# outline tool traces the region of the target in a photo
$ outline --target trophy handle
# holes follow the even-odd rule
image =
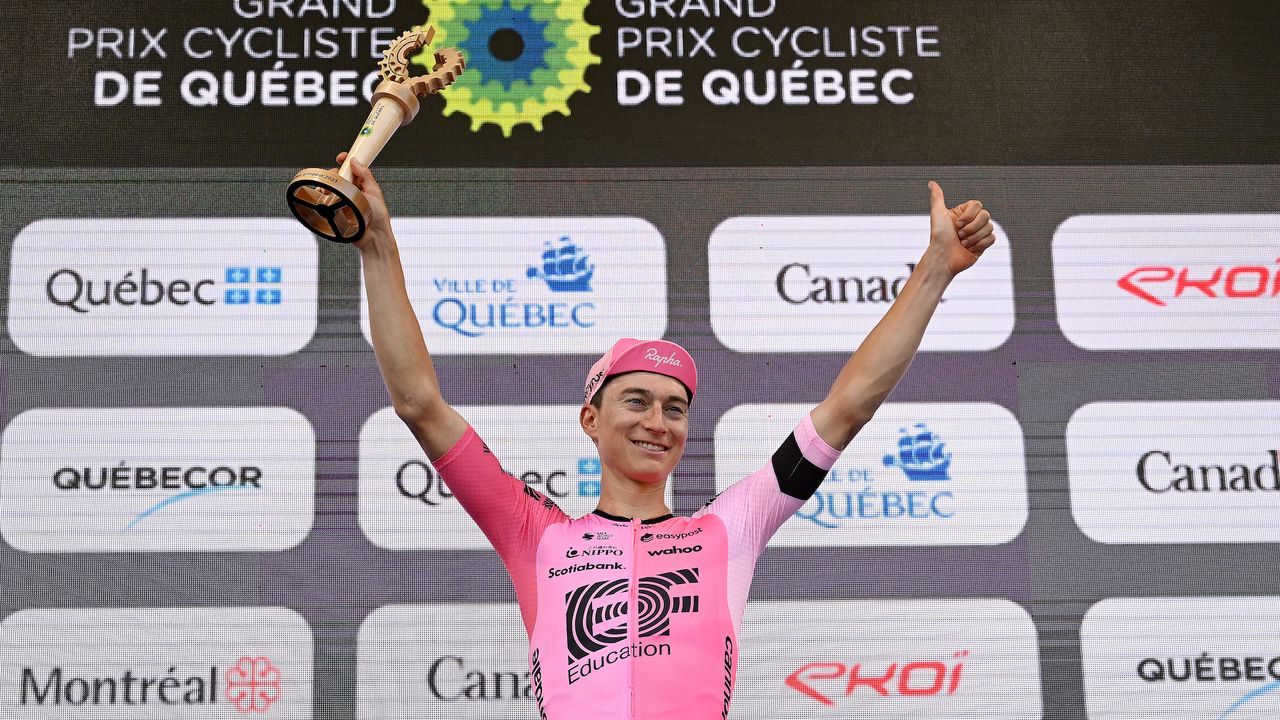
[[[359,242],[366,230],[370,207],[367,199],[353,182],[352,161],[359,161],[368,168],[398,128],[411,122],[420,109],[419,96],[437,92],[452,83],[463,71],[465,63],[460,53],[452,49],[441,49],[434,54],[434,68],[424,76],[408,77],[408,62],[412,54],[429,44],[434,36],[434,28],[423,31],[410,31],[395,40],[386,52],[380,65],[385,79],[375,88],[371,97],[372,109],[349,151],[347,158],[337,172],[318,168],[308,168],[298,172],[288,186],[286,200],[293,215],[314,233],[333,241],[348,243]]]

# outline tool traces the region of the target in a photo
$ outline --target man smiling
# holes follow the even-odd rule
[[[599,450],[602,494],[593,514],[569,518],[553,502],[506,472],[472,427],[445,402],[409,299],[382,192],[366,167],[353,162],[354,179],[372,205],[367,235],[356,246],[362,255],[375,353],[397,415],[406,423],[451,491],[493,544],[511,576],[530,643],[531,686],[542,717],[560,720],[727,718],[738,665],[738,634],[757,558],[774,532],[810,498],[847,444],[871,418],[906,371],[946,287],[957,274],[973,265],[995,239],[989,213],[975,200],[947,209],[941,188],[931,182],[931,232],[929,246],[891,308],[842,369],[825,399],[806,416],[759,470],[729,487],[690,517],[674,516],[665,503],[666,484],[684,451],[698,379],[694,358],[675,342],[622,338],[587,371],[578,423]]]

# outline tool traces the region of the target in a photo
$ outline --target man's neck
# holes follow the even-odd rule
[[[654,483],[636,481],[616,476],[606,472],[602,477],[601,496],[596,509],[609,515],[628,518],[649,519],[672,514],[665,501],[666,481]]]

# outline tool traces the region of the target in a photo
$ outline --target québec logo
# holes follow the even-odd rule
[[[875,471],[870,468],[842,468],[838,466],[829,473],[828,478],[795,516],[827,529],[839,529],[844,522],[874,519],[947,519],[955,516],[955,491],[911,487],[905,490],[872,488],[877,481]],[[952,457],[945,444],[925,423],[916,423],[908,428],[901,428],[895,452],[883,455],[883,466],[900,469],[911,484],[949,482]],[[845,484],[861,485],[855,489],[842,489]]]
[[[133,306],[150,307],[166,304],[180,306],[194,305],[198,306],[229,305],[282,305],[283,270],[277,266],[233,266],[224,268],[221,275],[225,287],[220,295],[217,289],[218,280],[212,277],[176,278],[158,276],[148,267],[139,268],[137,274],[131,268],[118,278],[89,277],[72,268],[61,268],[50,274],[45,285],[46,297],[52,304],[85,315],[94,307],[112,306],[129,307]]]
[[[596,266],[589,263],[589,256],[568,236],[562,236],[559,240],[560,246],[556,247],[549,241],[545,243],[541,268],[531,266],[526,269],[527,277],[542,279],[553,292],[589,292],[591,288],[590,282]]]
[[[561,236],[559,248],[547,242],[540,267],[526,266],[525,278],[502,276],[486,278],[432,277],[431,283],[435,291],[444,295],[433,306],[431,316],[436,325],[467,338],[477,338],[506,330],[560,330],[589,329],[596,325],[596,304],[589,299],[592,292],[591,281],[596,269],[580,246],[568,236]],[[563,293],[576,294],[571,298],[547,300],[540,284],[556,295]],[[522,292],[529,292],[532,296],[518,298]],[[527,282],[541,280],[541,284]]]
[[[911,481],[943,481],[950,480],[949,470],[951,462],[951,454],[947,452],[945,444],[935,437],[924,423],[917,423],[912,429],[901,428],[898,442],[897,455],[886,454],[884,458],[884,466],[900,468]]]

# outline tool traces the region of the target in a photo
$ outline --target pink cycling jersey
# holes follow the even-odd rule
[[[453,448],[433,463],[465,510],[476,520],[503,560],[511,576],[530,643],[531,684],[542,718],[557,720],[662,720],[727,717],[738,665],[738,634],[757,558],[774,532],[812,495],[840,454],[819,437],[807,415],[764,467],[726,489],[691,517],[666,516],[643,521],[594,513],[573,520],[552,501],[507,473],[471,427]]]

